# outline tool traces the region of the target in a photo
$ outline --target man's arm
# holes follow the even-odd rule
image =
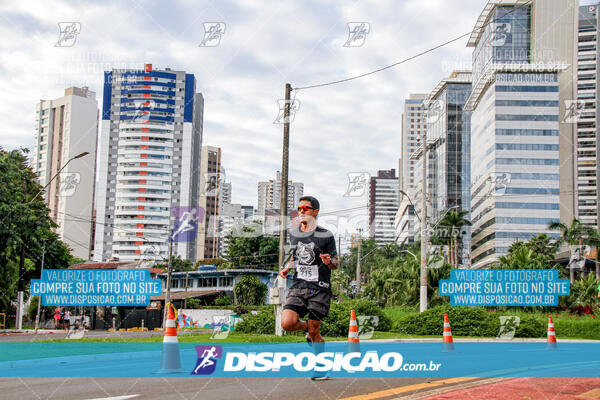
[[[293,255],[291,255],[289,261],[284,268],[280,271],[279,275],[283,278],[287,278],[287,276],[289,272],[290,269],[293,268]]]
[[[327,253],[321,254],[321,258],[324,264],[328,266],[332,270],[336,270],[339,266],[339,261],[336,249],[336,245],[335,240],[331,235],[329,244],[327,247]],[[333,254],[333,256],[330,255]]]

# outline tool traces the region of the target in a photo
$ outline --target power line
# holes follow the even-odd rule
[[[337,84],[359,79],[371,75],[375,74],[394,67],[400,65],[424,55],[461,39],[474,33],[475,31],[473,30],[435,46],[397,62],[362,74],[351,77],[328,82],[300,87],[293,88],[294,91],[309,89]],[[481,26],[477,31],[480,31],[490,24],[493,23],[499,19],[503,18],[517,10],[532,3],[532,0],[528,1],[528,2],[514,8],[510,11],[501,16],[489,21]]]

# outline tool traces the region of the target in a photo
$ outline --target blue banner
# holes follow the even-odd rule
[[[568,295],[570,290],[569,279],[559,279],[557,270],[546,270],[542,269],[530,270],[479,270],[453,269],[450,279],[443,279],[439,281],[439,296],[450,296],[450,305],[455,306],[557,306],[559,297]]]
[[[71,269],[59,270],[45,269],[42,275],[42,279],[33,279],[30,284],[31,294],[42,297],[42,305],[47,306],[148,306],[152,296],[161,294],[161,283],[159,279],[151,279],[149,269],[115,269],[111,270],[89,269]]]
[[[313,348],[305,343],[182,343],[178,345],[155,343],[0,343],[0,377],[156,377],[161,367],[162,351],[179,352],[182,372],[163,376],[196,378],[211,377],[306,377],[325,373],[333,377],[458,377],[462,376],[483,377],[597,377],[600,369],[600,342],[558,342],[558,350],[546,350],[546,343],[482,342],[455,342],[455,353],[442,353],[442,343],[371,342],[361,343],[359,352],[349,352],[346,343],[326,343],[322,351],[315,355]]]

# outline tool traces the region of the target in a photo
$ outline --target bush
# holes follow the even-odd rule
[[[362,316],[377,316],[379,319],[379,323],[374,329],[378,331],[390,331],[392,327],[392,323],[390,319],[384,312],[382,308],[377,305],[374,301],[363,299],[357,299],[336,303],[332,303],[329,314],[323,321],[321,327],[321,334],[325,336],[347,336],[350,318],[352,309],[355,310],[357,317]]]
[[[520,315],[520,324],[517,328],[515,333],[515,337],[528,338],[539,338],[547,336],[547,321],[542,317],[534,315]]]
[[[233,300],[230,296],[224,295],[226,296],[221,296],[216,299],[215,301],[215,305],[220,306],[224,306],[231,305],[233,304]]]
[[[262,311],[256,314],[245,314],[242,321],[236,323],[235,328],[235,332],[243,333],[264,334],[275,334],[275,314],[273,309]]]
[[[449,317],[453,335],[462,336],[482,336],[495,337],[499,331],[499,320],[493,314],[486,312],[484,309],[476,308],[452,307],[448,305],[443,305],[428,309],[426,312],[413,315],[407,315],[399,319],[394,326],[394,330],[401,333],[416,335],[437,335],[442,336],[443,330],[444,313],[447,313]]]
[[[600,339],[600,320],[598,319],[587,317],[565,317],[561,318],[555,318],[554,322],[555,324],[555,329],[558,340],[562,337],[589,339],[593,339],[597,340]]]
[[[254,275],[243,275],[234,287],[234,293],[237,305],[261,305],[265,303],[266,296],[268,289],[266,284],[262,283],[258,277]]]

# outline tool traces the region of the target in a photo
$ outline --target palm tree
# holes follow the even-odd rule
[[[456,267],[458,264],[458,234],[463,226],[470,226],[471,222],[465,218],[469,211],[461,210],[458,211],[454,210],[450,210],[445,214],[444,218],[440,221],[440,225],[450,229],[450,245],[451,253],[450,260],[452,265]]]
[[[579,245],[581,252],[581,248],[584,244],[588,244],[598,246],[600,239],[596,231],[592,228],[583,224],[578,219],[574,219],[569,227],[561,222],[556,221],[549,224],[549,229],[560,230],[562,235],[559,241],[571,245]],[[570,282],[573,283],[575,279],[575,269],[570,267]],[[596,267],[596,274],[598,274],[598,267]]]

